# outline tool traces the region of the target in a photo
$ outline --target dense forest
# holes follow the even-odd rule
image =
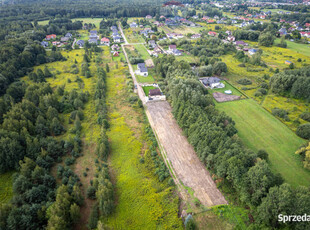
[[[264,150],[254,152],[244,147],[239,138],[235,135],[237,131],[231,118],[222,112],[217,111],[215,107],[211,96],[207,91],[200,83],[188,64],[181,61],[176,61],[174,57],[165,57],[156,59],[156,67],[157,73],[164,77],[167,83],[163,87],[172,105],[174,116],[190,142],[193,146],[199,158],[214,175],[219,179],[224,179],[224,183],[229,183],[238,194],[242,203],[251,207],[253,215],[256,221],[253,227],[258,229],[267,226],[276,228],[287,226],[275,221],[274,217],[281,213],[295,213],[301,215],[310,211],[309,209],[310,205],[309,190],[305,187],[299,187],[295,189],[287,184],[283,184],[283,180],[280,175],[273,173],[268,164],[268,153]],[[301,223],[288,224],[295,229],[306,229],[307,223]],[[292,196],[295,199],[285,199]]]

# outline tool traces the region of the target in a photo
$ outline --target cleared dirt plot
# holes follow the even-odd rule
[[[240,99],[240,96],[232,95],[228,95],[224,93],[219,92],[215,92],[212,94],[214,98],[217,102],[224,102],[238,100]]]
[[[303,168],[300,156],[293,153],[306,141],[300,138],[278,119],[273,116],[254,101],[250,99],[242,100],[225,103],[220,103],[216,105],[216,108],[227,113],[235,121],[238,132],[238,136],[242,139],[246,146],[255,151],[261,149],[265,149],[269,155],[269,161],[273,170],[274,171],[280,173],[286,182],[294,186],[302,185],[306,186],[310,186],[310,172]]]
[[[194,192],[194,196],[198,198],[204,206],[212,206],[222,204],[228,204],[224,197],[217,188],[210,174],[199,160],[193,148],[189,143],[186,137],[182,133],[172,114],[171,108],[168,102],[164,101],[159,102],[147,103],[147,111],[150,123],[155,130],[157,136],[160,141],[175,172],[177,177],[182,181],[184,185],[190,187]]]

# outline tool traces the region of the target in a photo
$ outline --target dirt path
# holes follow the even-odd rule
[[[184,185],[190,187],[194,192],[194,196],[198,198],[202,204],[209,207],[214,205],[227,204],[227,202],[222,194],[217,188],[215,183],[203,164],[199,160],[192,146],[188,143],[187,138],[183,135],[181,130],[173,117],[170,105],[166,101],[147,103],[147,114],[151,125],[155,131],[167,155],[167,157],[172,166],[177,177],[182,181]]]

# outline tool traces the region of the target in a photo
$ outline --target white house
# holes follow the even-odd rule
[[[145,63],[138,63],[137,68],[137,70],[135,72],[136,74],[142,76],[146,76],[144,77],[148,76],[148,71],[146,65],[145,67]]]

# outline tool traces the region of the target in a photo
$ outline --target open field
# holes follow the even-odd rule
[[[294,121],[298,120],[301,124],[308,123],[302,119],[298,118],[302,113],[310,110],[310,109],[309,105],[302,100],[300,99],[288,98],[281,96],[272,94],[268,94],[265,98],[262,104],[262,106],[268,110],[270,112],[276,107],[288,111],[288,116],[290,119],[290,121],[287,121],[281,118],[279,118],[282,122],[289,126],[293,131],[297,131],[296,130],[299,125],[299,123],[295,123]]]
[[[143,59],[146,60],[151,58],[150,54],[147,52],[146,47],[142,44],[138,44],[134,45],[134,46]]]
[[[95,24],[96,28],[99,29],[100,23],[101,20],[102,22],[102,18],[76,18],[71,20],[74,22],[75,21],[83,21],[83,25],[85,23],[90,23]],[[49,21],[50,20],[45,20],[43,21],[38,21],[38,24],[41,25],[47,25]]]
[[[145,41],[142,36],[142,35],[139,34],[140,29],[138,28],[128,28],[123,30],[128,42],[131,43],[144,43]]]
[[[287,49],[289,49],[298,53],[301,53],[302,54],[310,57],[310,44],[302,44],[294,42],[292,42],[288,40],[286,40],[287,45]],[[275,44],[279,44],[281,39],[280,40],[279,38],[275,40]]]
[[[262,59],[268,66],[269,67],[277,68],[282,69],[288,68],[288,65],[284,63],[287,60],[293,62],[296,68],[299,68],[305,65],[310,63],[310,56],[305,55],[304,52],[300,53],[296,51],[297,47],[301,52],[302,49],[306,51],[310,49],[309,47],[303,47],[299,45],[300,46],[295,45],[292,49],[278,47],[276,46],[268,47],[260,46],[259,47],[257,42],[245,41],[250,45],[254,47],[258,47],[258,48],[263,50]],[[296,61],[300,58],[303,61],[301,62]]]
[[[116,189],[116,200],[117,205],[113,214],[107,218],[103,219],[103,223],[110,229],[182,229],[182,223],[178,216],[178,197],[173,188],[168,186],[166,181],[160,183],[154,173],[154,167],[147,148],[147,140],[143,133],[144,123],[142,122],[143,118],[143,113],[141,109],[134,109],[127,101],[128,95],[125,87],[126,79],[124,75],[125,68],[121,68],[108,76],[107,81],[107,99],[109,115],[110,129],[107,133],[109,137],[111,151],[110,155],[109,164],[112,170],[112,176]],[[139,159],[144,155],[145,162],[140,164]]]
[[[14,171],[10,171],[12,172],[8,172],[1,174],[0,175],[0,204],[3,204],[9,201],[13,196],[13,187],[12,189],[13,177]]]
[[[98,30],[100,27],[100,23],[102,20],[102,18],[76,18],[71,20],[74,22],[75,21],[82,21],[84,25],[85,22],[86,23],[90,23],[95,24],[95,25]]]
[[[167,155],[167,159],[170,163],[175,172],[178,179],[183,182],[184,185],[192,189],[195,197],[197,197],[203,205],[210,207],[211,206],[227,203],[224,197],[217,188],[215,183],[203,164],[199,160],[193,148],[189,143],[186,137],[182,133],[182,131],[173,117],[170,105],[165,101],[158,102],[147,103],[147,114],[152,127],[154,128],[157,136]]]
[[[310,172],[303,168],[300,157],[294,153],[305,141],[297,136],[285,125],[278,120],[252,100],[242,100],[233,102],[218,104],[216,107],[220,110],[225,112],[235,120],[239,137],[241,138],[246,146],[255,151],[261,149],[265,149],[269,154],[270,165],[274,171],[280,173],[287,182],[294,186],[302,185],[309,186],[310,184]]]

